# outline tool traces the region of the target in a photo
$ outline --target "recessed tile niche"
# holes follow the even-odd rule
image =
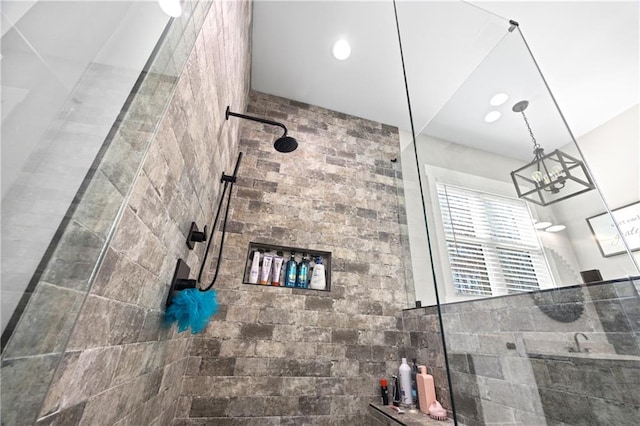
[[[243,281],[244,284],[268,286],[287,288],[295,288],[312,291],[330,291],[331,285],[331,264],[332,256],[330,252],[306,248],[301,248],[251,242],[248,245]],[[325,275],[326,287],[322,290],[299,287],[286,287],[285,282],[286,264],[290,260],[292,252],[297,263],[300,264],[303,256],[309,260],[310,264],[308,275],[310,283],[316,263],[316,258],[321,257],[325,269]],[[280,269],[278,285],[274,284],[273,275],[275,262],[272,262],[268,277],[267,284],[261,284],[261,276],[264,256],[265,254],[282,257],[282,265]],[[254,255],[257,251],[260,254],[258,282],[251,282],[250,278]]]

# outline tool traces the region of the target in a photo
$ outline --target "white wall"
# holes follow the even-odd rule
[[[422,301],[423,306],[436,304],[436,299],[433,272],[431,266],[429,246],[427,238],[427,229],[424,214],[416,160],[412,137],[410,133],[400,130],[401,160],[407,220],[410,254],[415,290],[415,299]]]
[[[603,125],[579,138],[577,142],[587,162],[608,206],[613,209],[632,203],[640,201],[640,107],[636,105]],[[604,258],[600,252],[585,219],[604,212],[605,208],[597,192],[593,191],[586,197],[577,197],[557,204],[556,213],[569,225],[568,230],[582,270],[589,269],[599,269],[605,278],[617,278],[629,275],[638,275],[638,270],[627,254]],[[576,146],[566,146],[561,149],[571,155],[577,155]],[[634,252],[634,258],[640,264],[640,252]]]

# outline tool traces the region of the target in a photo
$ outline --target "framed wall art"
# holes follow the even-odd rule
[[[625,253],[626,251],[620,235],[613,222],[615,220],[631,251],[636,251],[640,250],[640,202],[636,202],[631,204],[612,210],[613,220],[609,214],[605,212],[586,219],[589,227],[597,243],[603,257],[609,257]]]

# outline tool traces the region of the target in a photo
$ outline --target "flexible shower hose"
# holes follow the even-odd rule
[[[225,175],[224,172],[221,180],[224,184],[223,191],[219,202],[215,219],[209,237],[203,260],[200,269],[198,276],[198,282],[201,282],[202,275],[205,267],[209,251],[211,246],[223,203],[225,194],[228,188],[227,201],[224,219],[222,227],[222,233],[214,275],[210,284],[205,288],[199,290],[204,291],[208,291],[213,287],[217,279],[222,259],[222,255],[224,244],[227,223],[233,186],[236,180],[238,171],[243,154],[244,153],[240,152],[232,176]]]

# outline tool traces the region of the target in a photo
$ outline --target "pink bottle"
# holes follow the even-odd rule
[[[429,408],[432,402],[436,400],[434,381],[433,376],[429,375],[426,370],[426,366],[422,365],[418,366],[419,372],[416,376],[418,395],[420,405],[420,409],[424,414],[429,414]]]

